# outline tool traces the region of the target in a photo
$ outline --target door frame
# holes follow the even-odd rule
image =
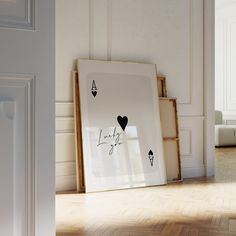
[[[213,176],[215,172],[215,157],[214,132],[215,116],[214,112],[215,108],[215,0],[204,0],[204,63],[204,122],[204,162],[205,166],[206,176]]]

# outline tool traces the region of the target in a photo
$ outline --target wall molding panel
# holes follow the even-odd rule
[[[169,95],[178,98],[179,112],[180,115],[203,115],[203,0],[197,1],[183,1],[176,3],[182,6],[186,11],[185,15],[186,19],[178,24],[185,22],[186,26],[186,31],[182,33],[185,37],[186,43],[178,46],[187,52],[183,61],[187,65],[184,69],[185,73],[184,75],[175,67],[176,73],[172,70],[173,76],[170,72],[168,67],[170,62],[169,57],[158,57],[159,54],[163,55],[168,52],[168,48],[160,44],[166,43],[166,38],[158,45],[152,46],[155,39],[160,36],[156,35],[154,31],[147,32],[143,29],[148,25],[157,23],[163,20],[157,18],[160,14],[162,18],[163,13],[152,15],[152,9],[156,9],[157,13],[165,11],[172,11],[172,8],[179,9],[169,3],[162,4],[160,1],[151,1],[149,5],[150,9],[146,6],[146,1],[138,1],[133,0],[128,3],[124,0],[117,1],[111,0],[90,0],[90,30],[89,40],[90,44],[89,51],[89,59],[119,60],[156,63],[158,73],[166,75],[169,80],[167,81],[169,90]],[[143,23],[142,18],[138,17],[143,11],[146,8],[147,14],[146,18],[151,20]],[[131,18],[129,16],[132,8],[136,11],[137,17]],[[138,42],[138,36],[142,39],[137,46],[135,45],[132,34]],[[170,26],[157,25],[156,27],[162,30]],[[173,24],[177,24],[179,15],[177,15],[175,20],[173,16]],[[133,56],[139,52],[142,52],[142,50],[146,50],[139,57]],[[182,83],[184,78],[185,90],[179,87]],[[137,21],[134,25],[140,25],[140,28],[133,28],[134,20]],[[177,32],[173,30],[173,34],[169,38],[174,38]],[[162,68],[158,68],[160,64],[164,64]],[[169,54],[173,56],[173,49]],[[147,50],[149,56],[145,57]],[[182,16],[182,9],[179,10]],[[154,24],[151,29],[155,28]],[[148,14],[149,10],[151,14]]]
[[[156,63],[158,73],[166,75],[168,79],[167,84],[169,95],[178,98],[179,115],[203,115],[203,1],[186,1],[172,2],[150,1],[148,5],[143,1],[128,1],[123,0],[119,1],[111,1],[107,2],[107,8],[109,13],[107,31],[109,34],[106,41],[110,41],[107,51],[110,51],[111,56],[106,59]],[[130,10],[135,17],[130,17]],[[171,39],[175,38],[175,44],[173,44]],[[183,83],[186,89],[181,88]],[[164,18],[169,20],[163,22]],[[95,28],[94,30],[100,30]]]
[[[193,174],[194,174],[192,177],[200,176],[204,176],[206,174],[201,174],[204,169],[203,150],[204,150],[203,145],[203,134],[204,118],[202,117],[179,117],[180,142],[181,160],[183,175],[184,178],[188,178],[191,177],[190,171],[190,170],[194,170]]]
[[[13,185],[5,186],[6,188],[2,193],[3,197],[9,198],[9,196],[13,197],[12,201],[0,201],[8,208],[8,212],[12,212],[12,217],[6,221],[8,222],[12,222],[11,225],[4,225],[0,230],[0,235],[21,235],[34,236],[35,202],[35,160],[34,145],[35,147],[34,138],[34,118],[35,120],[34,107],[35,96],[34,92],[35,82],[31,76],[9,76],[0,75],[0,110],[4,112],[8,120],[12,121],[13,134],[11,138],[12,145],[5,145],[14,149],[11,156],[6,156],[7,160],[3,158],[4,164],[8,170],[7,176],[0,176],[11,180]],[[9,190],[12,194],[9,195]],[[3,131],[4,135],[7,133]],[[23,214],[26,217],[22,217]]]
[[[0,1],[0,27],[12,28],[21,29],[28,29],[33,30],[34,28],[34,12],[35,12],[34,8],[35,4],[35,0],[2,0],[4,1]]]
[[[72,117],[57,117],[56,120],[56,192],[74,190],[76,189],[76,171],[75,150],[75,144],[74,139],[75,141],[74,126],[74,118]]]
[[[74,118],[72,117],[57,117],[56,120],[56,133],[60,133],[61,134],[66,133],[70,133],[74,134]]]
[[[56,117],[73,117],[74,115],[74,103],[72,102],[56,102]]]
[[[192,140],[193,136],[192,129],[191,127],[184,127],[183,129],[183,126],[180,130],[181,142],[181,156],[184,157],[191,157],[192,155]]]

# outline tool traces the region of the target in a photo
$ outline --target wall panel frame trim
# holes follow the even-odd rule
[[[214,141],[214,125],[215,121],[214,112],[214,107],[215,91],[214,93],[215,85],[215,52],[215,0],[204,0],[204,113],[205,117],[204,126],[204,158],[206,169],[206,176],[213,176],[215,172],[215,162]]]
[[[19,29],[23,29],[34,30],[34,25],[35,19],[34,21],[35,15],[35,0],[18,0],[14,1],[6,0],[4,1],[0,1],[0,27],[9,28]],[[24,8],[23,9],[23,13],[21,12],[17,12],[19,7]],[[25,5],[22,7],[21,4]],[[4,11],[4,13],[1,12]],[[2,5],[2,10],[1,8]]]
[[[11,173],[14,175],[14,196],[15,202],[13,205],[14,212],[26,216],[22,221],[26,223],[19,223],[21,220],[14,221],[14,231],[13,235],[20,235],[23,231],[25,236],[35,236],[35,203],[36,205],[35,196],[35,134],[34,130],[35,124],[35,77],[32,75],[10,75],[0,74],[0,101],[6,99],[15,101],[15,124],[14,128],[15,132],[14,139],[14,150],[17,150],[13,157],[14,161],[24,161],[24,167],[25,173],[23,173],[23,169],[19,168],[18,170],[14,168]],[[16,186],[21,183],[24,186]],[[18,180],[19,174],[22,179]],[[21,206],[21,201],[25,202]],[[17,199],[24,199],[22,201]],[[17,178],[15,175],[17,172]]]

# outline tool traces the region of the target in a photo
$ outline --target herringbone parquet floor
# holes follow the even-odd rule
[[[79,235],[104,236],[152,236],[157,235],[168,236],[217,236],[236,235],[236,181],[221,181],[218,183],[212,179],[194,179],[187,180],[182,183],[172,184],[165,186],[154,187],[115,191],[86,194],[59,194],[56,198],[56,214],[57,236],[75,236]]]

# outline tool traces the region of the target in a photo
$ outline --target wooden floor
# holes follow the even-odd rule
[[[232,148],[227,147],[225,148],[217,148],[216,151],[216,156],[215,175],[215,180],[218,182],[235,182],[236,180],[236,147]]]
[[[56,198],[56,214],[57,236],[75,236],[79,235],[104,236],[150,236],[154,235],[185,236],[215,236],[236,235],[236,182],[231,178],[230,173],[234,176],[236,169],[227,174],[228,181],[217,165],[218,175],[216,179],[198,179],[186,180],[182,183],[168,185],[164,186],[144,188],[86,194],[59,194]],[[222,154],[223,150],[219,150],[221,154],[217,153],[217,158],[221,158],[221,160],[217,159],[216,164],[221,163],[225,156]]]

